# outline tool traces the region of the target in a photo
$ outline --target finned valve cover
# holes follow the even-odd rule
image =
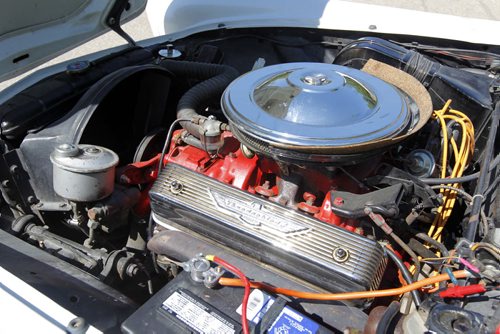
[[[330,291],[354,291],[378,288],[386,263],[383,250],[377,242],[320,221],[312,217],[228,185],[170,162],[165,167],[150,192],[151,205],[155,220],[159,223],[165,222],[169,226],[194,232],[293,275]]]
[[[259,153],[287,162],[339,161],[338,154],[366,152],[373,149],[370,144],[382,139],[391,138],[407,133],[417,123],[419,114],[418,109],[413,99],[396,87],[367,73],[347,67],[320,63],[290,63],[266,67],[250,72],[240,77],[227,87],[222,99],[222,108],[236,137],[247,147]]]

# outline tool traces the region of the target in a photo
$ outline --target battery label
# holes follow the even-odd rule
[[[319,330],[319,325],[312,320],[302,315],[289,307],[285,307],[277,318],[273,324],[269,329],[268,333],[279,334],[314,334]]]
[[[249,296],[247,307],[247,320],[253,322],[254,324],[258,324],[264,315],[269,309],[274,302],[274,298],[260,290],[254,289]],[[236,312],[241,315],[242,309],[242,304],[237,308]]]
[[[236,325],[211,309],[206,305],[189,294],[184,289],[179,289],[170,295],[162,304],[162,308],[169,313],[188,326],[197,333],[206,334],[232,334],[236,332]]]
[[[321,326],[312,320],[289,307],[285,306],[281,312],[267,332],[267,333],[278,334],[315,334]],[[247,320],[252,322],[257,325],[262,319],[262,318],[274,303],[275,299],[271,296],[258,289],[254,289],[250,295],[247,306]],[[237,313],[241,315],[241,304],[236,311]]]

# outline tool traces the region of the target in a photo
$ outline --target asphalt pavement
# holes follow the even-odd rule
[[[439,13],[451,15],[500,21],[500,0],[398,0],[344,0],[342,1],[363,3],[422,11]],[[38,69],[69,60],[87,54],[101,50],[124,44],[124,40],[115,33],[111,31],[64,54],[42,65],[27,73],[17,77],[0,83],[0,91],[17,80]],[[153,37],[151,29],[145,11],[140,16],[124,25],[124,30],[135,40],[140,40]],[[149,0],[152,1],[160,1],[158,0]]]

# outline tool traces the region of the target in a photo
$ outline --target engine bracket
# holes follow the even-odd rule
[[[399,211],[398,206],[400,201],[404,194],[404,189],[401,184],[397,184],[378,190],[363,194],[357,194],[348,192],[332,190],[331,193],[331,197],[333,200],[331,210],[337,215],[341,217],[354,219],[366,216],[364,209],[367,208],[371,208],[374,212],[382,214],[389,217],[396,217]]]

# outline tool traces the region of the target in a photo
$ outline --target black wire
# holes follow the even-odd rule
[[[457,192],[458,195],[463,198],[467,201],[471,203],[473,202],[474,197],[470,194],[466,192],[462,189],[456,187],[440,184],[442,185],[435,185],[431,186],[431,189],[444,189],[451,190]],[[484,208],[481,208],[480,213],[481,222],[483,223],[484,233],[486,235],[489,229],[489,227],[487,217],[483,209]],[[486,197],[486,191],[485,193],[484,197],[485,195]]]
[[[420,232],[420,233],[415,234],[415,237],[428,243],[435,247],[437,249],[441,251],[443,257],[447,257],[449,256],[449,252],[447,248],[440,242],[434,239],[428,235]],[[442,262],[438,269],[439,272],[441,272],[444,266]],[[444,281],[439,284],[444,287]]]
[[[463,183],[475,180],[479,178],[480,172],[477,172],[472,174],[456,178],[420,178],[419,180],[423,182],[424,183],[431,185],[444,184]],[[500,161],[500,155],[499,153],[491,163],[489,167],[489,171],[493,170],[493,169],[499,165]]]
[[[418,257],[414,251],[401,239],[393,232],[389,233],[389,234],[398,245],[411,257],[414,263],[415,269],[415,273],[413,274],[413,278],[415,281],[418,280],[418,277],[420,273],[421,267]]]
[[[466,192],[462,189],[456,187],[445,185],[434,185],[430,188],[434,190],[438,189],[442,189],[451,190],[456,192],[463,198],[470,202],[473,200],[473,196]]]
[[[434,239],[428,235],[424,233],[417,233],[415,236],[423,241],[428,243],[435,247],[436,249],[440,250],[443,256],[445,257],[449,256],[449,252],[447,248],[440,242]]]
[[[364,188],[368,189],[367,185],[361,181],[353,175],[348,172],[343,168],[342,167],[338,167],[339,171],[340,170],[347,176],[355,182],[357,183],[360,188]]]
[[[177,119],[172,122],[169,128],[165,142],[161,152],[160,160],[158,164],[158,178],[163,168],[163,161],[167,150],[170,144],[175,126],[181,122],[186,121],[192,121],[187,119]],[[147,231],[147,236],[148,242],[152,238],[153,230],[153,222],[152,214],[150,214]],[[156,254],[152,251],[150,252],[153,264],[154,269],[156,273],[159,273],[160,271],[156,261]]]
[[[410,284],[414,282],[414,281],[411,274],[400,258],[390,249],[386,247],[385,250],[389,257],[396,266],[401,272],[403,277],[408,284]],[[412,296],[416,306],[419,307],[421,304],[421,300],[417,290],[412,290],[411,293]]]
[[[497,189],[497,186],[500,181],[500,175],[498,175],[487,189],[485,192],[484,196],[487,197],[492,191]]]
[[[491,171],[495,168],[500,164],[500,154],[497,154],[497,155],[491,163],[489,167],[490,172]]]
[[[496,190],[497,184],[499,183],[500,179],[500,175],[497,175],[493,181],[487,189],[484,194],[485,197],[489,195],[490,194],[492,190]],[[490,165],[490,172],[497,167],[500,163],[500,154],[498,154]]]

